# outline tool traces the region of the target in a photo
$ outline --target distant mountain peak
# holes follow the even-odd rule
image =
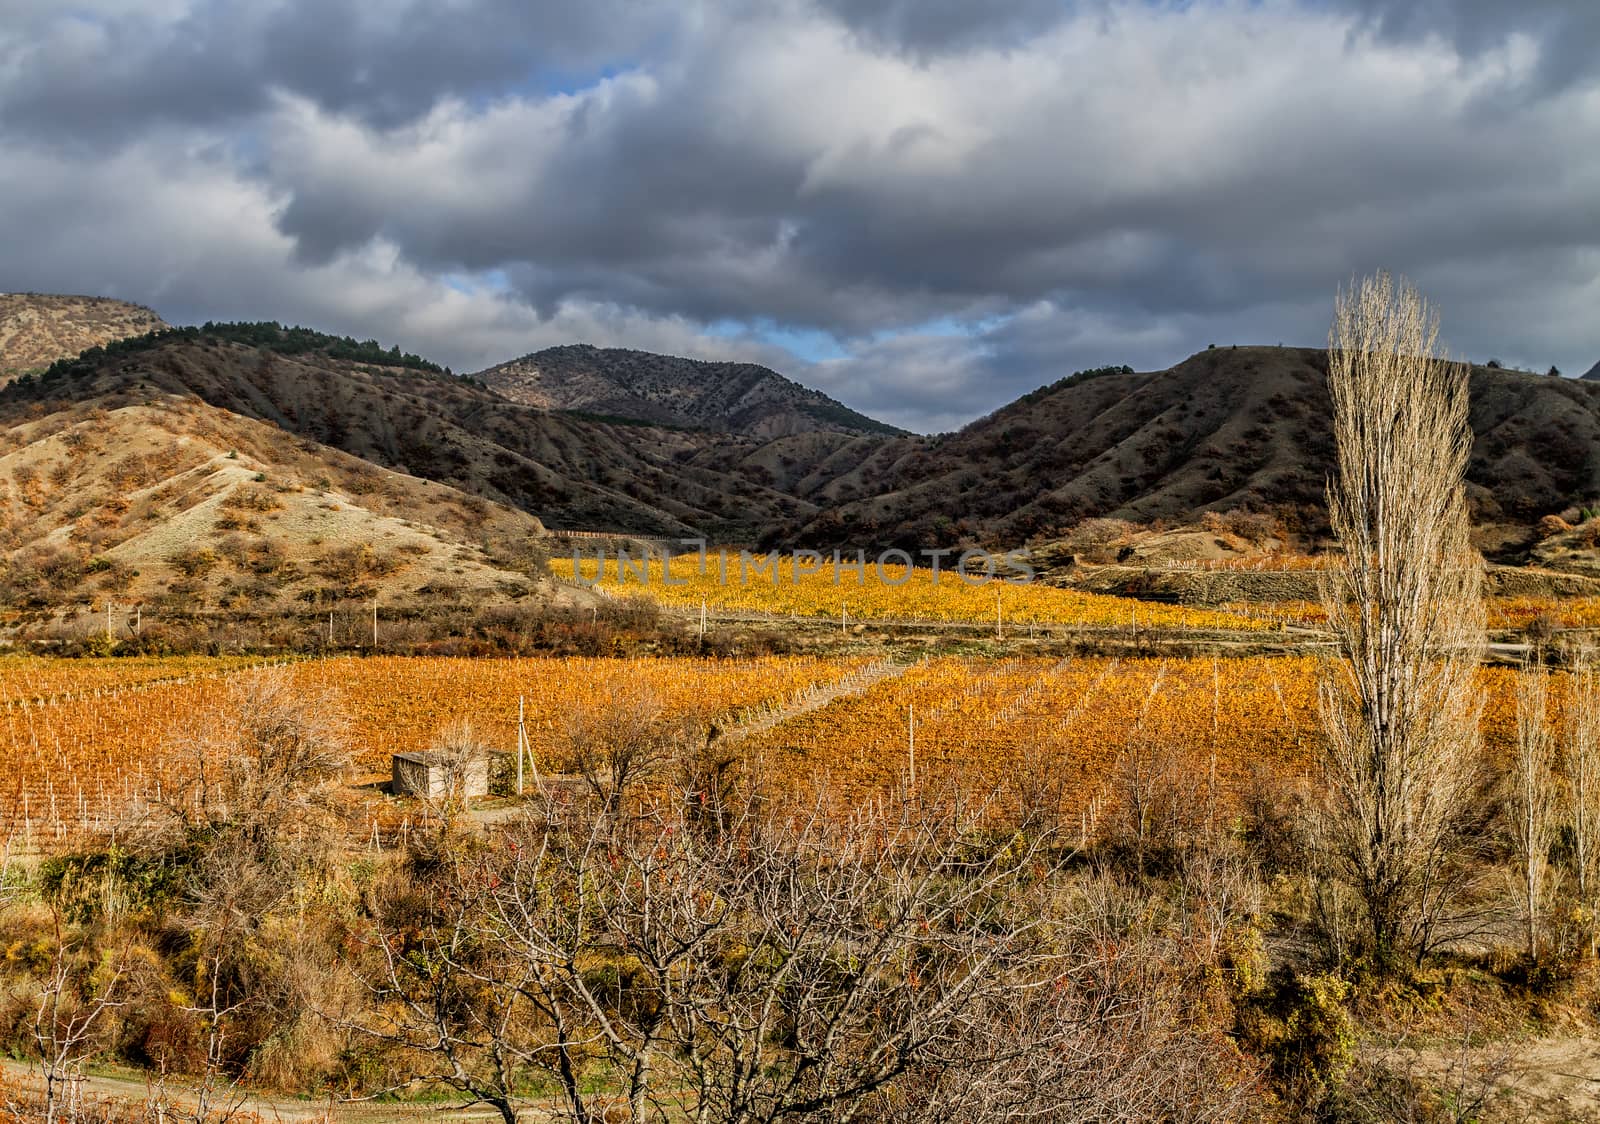
[[[1581,378],[1588,380],[1600,380],[1600,362],[1596,362]]]
[[[867,416],[758,364],[690,359],[627,349],[574,344],[548,348],[489,369],[476,376],[507,398],[539,407],[769,439],[813,432],[895,435],[904,432]]]

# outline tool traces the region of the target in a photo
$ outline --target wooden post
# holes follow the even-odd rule
[[[328,646],[332,647],[334,643],[334,612],[330,608],[328,620]]]
[[[376,595],[374,599],[372,622],[372,645],[375,650],[378,645],[378,600]]]
[[[142,603],[136,606],[136,616],[134,629],[136,637],[142,635]]]
[[[998,589],[996,592],[996,633],[997,639],[1003,639],[1003,623],[1001,593]]]
[[[516,761],[516,791],[519,796],[524,793],[524,696],[519,695]]]
[[[707,602],[703,597],[700,615],[699,635],[699,639],[703,642],[705,636],[707,620]]]
[[[106,611],[106,635],[108,640],[113,637],[113,623],[112,619],[113,607],[113,602],[108,597]]]
[[[908,751],[910,788],[914,791],[916,787],[915,729],[914,704],[908,704]]]

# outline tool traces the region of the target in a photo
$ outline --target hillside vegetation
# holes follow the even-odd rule
[[[163,320],[152,310],[142,306],[99,297],[12,293],[0,295],[0,386],[19,373],[42,370],[60,359],[73,357],[86,349],[166,327]]]
[[[529,596],[540,585],[541,569],[517,557],[539,558],[535,546],[544,529],[534,516],[447,487],[387,470],[252,419],[174,395],[150,394],[138,401],[97,396],[58,411],[11,411],[0,426],[0,597],[10,610],[35,613],[70,604],[141,604],[157,615],[218,611],[277,613],[382,599],[387,604],[481,598],[512,600]]]
[[[767,368],[749,363],[707,362],[623,349],[602,349],[584,344],[547,349],[483,371],[478,377],[495,390],[516,401],[548,408],[635,419],[673,426],[708,429],[767,439],[817,431],[893,435],[903,432],[857,412],[819,392],[800,385]]]
[[[1187,523],[1206,511],[1251,510],[1286,514],[1292,524],[1315,534],[1323,527],[1323,490],[1332,466],[1325,351],[1311,349],[1245,347],[1204,351],[1164,372],[1108,371],[1062,381],[939,440],[886,445],[870,478],[836,478],[806,497],[823,509],[815,519],[784,534],[811,545],[881,541],[897,545],[968,540],[1018,542],[1051,535],[1092,517]],[[1530,527],[1542,516],[1600,496],[1600,385],[1503,370],[1473,369],[1471,418],[1475,439],[1468,478],[1474,520],[1482,526]]]
[[[1039,544],[1061,539],[1089,519],[1192,525],[1208,512],[1255,512],[1271,517],[1296,541],[1315,545],[1325,530],[1323,491],[1331,464],[1324,352],[1313,349],[1250,347],[1209,349],[1164,372],[1104,367],[1059,379],[951,435],[920,437],[892,432],[759,366],[703,363],[612,349],[558,347],[466,379],[401,348],[265,323],[203,325],[99,343],[0,394],[0,424],[12,426],[66,410],[141,406],[164,414],[181,400],[262,424],[300,441],[525,513],[553,528],[710,539],[719,543],[858,548]],[[1484,367],[1473,372],[1469,496],[1481,543],[1503,560],[1527,560],[1541,518],[1600,507],[1600,384]]]

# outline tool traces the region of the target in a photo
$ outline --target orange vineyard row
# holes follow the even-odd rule
[[[527,730],[540,767],[559,766],[565,717],[621,692],[646,687],[671,714],[750,728],[736,743],[740,754],[797,796],[866,800],[918,785],[958,784],[970,792],[1005,785],[1016,795],[1051,793],[1069,813],[1084,813],[1113,796],[1119,774],[1163,760],[1194,780],[1209,797],[1236,794],[1259,768],[1295,773],[1312,768],[1318,743],[1317,662],[1310,657],[1234,660],[1195,659],[931,660],[882,678],[864,674],[866,661],[778,657],[739,661],[578,659],[481,661],[431,658],[344,658],[293,664],[287,673],[303,684],[331,686],[351,716],[356,757],[369,781],[386,770],[390,753],[426,748],[442,726],[465,718],[496,748],[512,749],[519,695],[527,702]],[[0,707],[0,745],[8,766],[0,776],[0,840],[60,841],[102,830],[170,787],[186,764],[182,733],[227,698],[224,685],[214,678],[165,683],[137,690],[78,693],[41,705]],[[1506,746],[1515,728],[1509,671],[1485,670],[1485,730],[1490,745]],[[829,683],[847,688],[823,706],[799,705]]]
[[[551,560],[551,571],[563,580],[581,580],[615,596],[642,596],[669,607],[720,613],[812,617],[852,620],[1063,626],[1098,629],[1260,630],[1269,627],[1265,622],[1238,614],[1140,601],[1053,587],[1036,581],[981,580],[981,566],[976,563],[965,581],[948,561],[942,572],[868,560],[859,566],[847,559],[837,568],[830,557],[811,563],[788,556],[770,563],[761,557],[713,553],[703,562],[691,554],[674,558],[668,571],[658,559],[644,567],[620,569],[613,555],[601,570],[594,556]]]
[[[97,691],[114,691],[166,681],[223,674],[263,661],[247,657],[160,657],[152,656],[65,660],[40,657],[0,656],[0,706],[29,704],[46,701],[66,695]]]
[[[344,657],[293,664],[287,671],[299,684],[331,686],[351,719],[356,760],[369,779],[386,770],[391,753],[425,749],[446,724],[466,719],[495,747],[513,748],[519,696],[527,701],[527,729],[537,760],[550,761],[557,756],[564,718],[616,693],[643,688],[659,699],[667,713],[709,721],[718,717],[737,721],[746,711],[782,706],[806,690],[856,672],[865,661],[799,657],[722,661],[581,659],[477,661],[461,659]],[[0,845],[17,834],[61,838],[110,826],[132,805],[160,798],[186,766],[184,741],[199,717],[225,704],[226,687],[215,679],[190,679],[134,690],[71,695],[46,704],[0,708],[0,747],[8,766],[0,776]]]

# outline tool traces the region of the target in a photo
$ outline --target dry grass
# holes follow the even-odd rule
[[[0,295],[0,385],[17,373],[45,368],[58,359],[74,357],[88,348],[120,339],[143,334],[166,326],[152,309],[106,298],[13,293]]]

